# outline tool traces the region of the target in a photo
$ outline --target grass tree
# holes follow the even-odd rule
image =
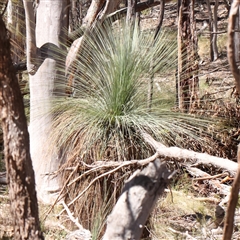
[[[153,97],[151,111],[147,105],[147,79],[152,72],[160,74],[168,74],[172,72],[173,77],[177,56],[177,49],[175,37],[163,31],[157,37],[153,46],[153,35],[148,32],[141,32],[136,28],[119,24],[112,27],[108,24],[96,29],[86,36],[82,45],[82,50],[75,67],[77,69],[74,80],[72,95],[68,97],[60,97],[55,100],[51,114],[54,114],[54,126],[50,143],[61,149],[68,160],[65,166],[75,165],[82,161],[89,164],[98,160],[113,160],[118,161],[133,159],[142,159],[152,154],[152,149],[147,146],[142,136],[142,132],[147,132],[166,145],[180,145],[185,136],[199,140],[197,133],[198,129],[206,126],[206,120],[197,119],[189,115],[182,114],[171,110],[172,105],[165,104],[164,99]],[[104,194],[100,184],[86,198],[85,206],[97,203],[98,194]],[[73,195],[82,190],[83,184],[76,183]],[[109,194],[109,185],[104,193]],[[112,180],[105,179],[110,186]],[[94,198],[94,201],[89,200]]]
[[[150,33],[140,32],[135,28],[119,26],[111,30],[99,29],[87,36],[76,66],[77,72],[74,79],[73,94],[70,98],[57,98],[54,109],[55,114],[53,138],[51,142],[66,150],[66,154],[79,154],[84,158],[97,160],[111,158],[120,160],[143,157],[148,153],[140,132],[145,131],[152,134],[167,145],[174,143],[178,135],[191,135],[198,126],[205,123],[201,120],[194,119],[189,116],[171,111],[171,106],[154,104],[150,112],[147,107],[147,78],[150,71],[161,72],[174,71],[176,60],[176,42],[171,35],[164,32],[159,35],[155,45],[151,45],[152,37]],[[152,59],[156,59],[152,70]]]

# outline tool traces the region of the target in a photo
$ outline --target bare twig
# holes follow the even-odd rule
[[[212,176],[201,177],[197,178],[193,178],[193,181],[199,181],[213,179],[228,175],[228,173],[226,172]]]
[[[187,237],[187,239],[192,240],[198,240],[187,233],[189,232],[184,232],[186,233],[178,231],[170,227],[168,229],[172,232],[176,234],[178,234],[182,236]]]
[[[68,181],[70,180],[72,176],[77,170],[79,166],[79,164],[77,164],[77,165],[69,176],[67,180],[66,179],[65,183],[62,188],[61,191],[60,191],[58,196],[54,202],[51,206],[46,213],[44,218],[43,221],[45,221],[49,214],[52,210],[56,204],[59,200],[62,195],[62,194],[64,190],[67,185]]]
[[[155,153],[154,155],[148,158],[141,160],[135,160],[120,162],[109,162],[107,163],[102,165],[102,168],[105,168],[106,166],[113,167],[113,163],[115,166],[115,168],[100,175],[92,180],[86,188],[66,206],[70,206],[82,196],[94,183],[100,179],[113,173],[122,168],[131,166],[132,165],[144,166],[155,160],[158,156],[158,153]],[[60,216],[63,212],[64,210],[63,210],[57,215]],[[75,180],[74,180],[70,183],[72,184]],[[99,168],[99,165],[97,165],[97,168]],[[78,179],[79,181],[79,178],[82,176],[79,176]]]
[[[98,170],[102,170],[108,168],[118,167],[118,169],[117,170],[123,167],[127,167],[133,165],[137,165],[142,166],[146,165],[152,161],[153,161],[158,157],[158,153],[155,153],[154,155],[146,159],[140,160],[133,160],[121,162],[112,161],[104,162],[103,161],[99,162],[98,161],[92,164],[93,165],[88,165],[89,169],[90,167],[91,169],[85,172],[81,175],[73,180],[67,185],[68,187],[85,176],[93,172],[95,172]],[[115,170],[114,168],[113,170]]]
[[[83,229],[83,226],[79,223],[78,218],[74,218],[73,213],[71,213],[70,209],[68,207],[63,200],[62,204],[68,215],[70,220],[80,229]]]

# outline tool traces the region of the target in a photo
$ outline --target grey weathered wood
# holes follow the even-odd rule
[[[112,212],[109,216],[107,220],[107,228],[103,240],[127,240],[135,239],[134,240],[140,239],[144,225],[148,218],[150,213],[156,202],[158,198],[163,192],[165,188],[169,181],[171,173],[167,169],[165,163],[160,162],[160,159],[156,159],[155,161],[150,163],[148,166],[141,171],[140,170],[136,171],[130,179],[126,183],[122,193],[114,208]]]
[[[143,133],[144,140],[150,144],[157,152],[159,156],[167,158],[174,158],[175,160],[182,161],[182,160],[186,161],[186,160],[190,161],[196,165],[197,164],[212,165],[218,168],[226,170],[234,177],[237,171],[238,165],[237,163],[225,158],[223,158],[212,156],[206,153],[201,153],[186,149],[182,149],[178,147],[167,147],[161,143],[154,140],[149,134]]]

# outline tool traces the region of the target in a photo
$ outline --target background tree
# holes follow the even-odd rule
[[[231,69],[232,72],[235,79],[237,91],[239,95],[240,91],[240,72],[239,67],[240,57],[239,53],[240,45],[240,31],[239,33],[240,27],[240,13],[239,9],[240,5],[239,5],[238,1],[233,1],[231,6],[230,17],[229,15],[228,34],[228,58]]]
[[[214,7],[212,12],[212,9],[210,0],[207,0],[207,5],[209,17],[209,23],[210,41],[210,55],[211,61],[213,61],[217,60],[218,56],[217,38],[217,21],[218,15],[217,13],[219,2],[218,0],[214,1]]]
[[[178,108],[183,112],[193,111],[198,104],[199,98],[198,94],[199,90],[199,80],[197,75],[198,71],[198,66],[197,39],[195,27],[196,27],[194,17],[194,8],[195,0],[180,0],[179,3],[178,28],[178,65],[177,88],[177,100]]]
[[[4,150],[7,173],[7,177],[9,186],[9,193],[11,204],[11,210],[14,221],[14,239],[43,239],[43,238],[40,228],[40,224],[38,214],[38,206],[35,188],[34,172],[32,166],[29,147],[29,137],[27,127],[27,121],[25,116],[22,96],[14,68],[11,60],[10,43],[7,31],[1,16],[0,18],[0,88],[0,105],[2,125],[4,137]]]

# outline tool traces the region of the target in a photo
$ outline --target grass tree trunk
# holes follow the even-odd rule
[[[61,1],[41,1],[37,7],[36,12],[36,27],[33,23],[32,14],[28,10],[32,8],[30,1],[25,1],[25,7],[27,24],[28,70],[31,74],[29,83],[30,89],[30,146],[32,159],[36,177],[37,190],[39,199],[45,202],[50,202],[60,187],[60,178],[51,176],[51,173],[57,170],[62,160],[63,160],[55,146],[51,146],[48,141],[51,131],[53,117],[49,112],[51,111],[53,98],[57,95],[63,94],[66,90],[58,84],[63,81],[64,75],[64,65],[65,59],[64,55],[59,53],[64,51],[64,45],[67,39],[66,32],[68,25],[68,0]]]
[[[4,150],[7,172],[7,176],[9,187],[9,195],[11,203],[11,211],[13,215],[14,223],[14,239],[43,239],[40,228],[38,213],[38,206],[35,187],[34,173],[31,160],[29,146],[29,137],[27,127],[27,122],[24,111],[23,101],[17,78],[11,61],[10,44],[9,40],[7,36],[7,32],[1,17],[0,18],[0,88],[0,105],[2,125],[4,137]]]
[[[178,93],[177,96],[178,108],[183,112],[192,112],[198,103],[199,80],[197,76],[198,69],[197,58],[198,60],[197,47],[197,38],[195,29],[194,10],[194,0],[182,0],[179,9],[178,32],[178,70],[177,89]]]

